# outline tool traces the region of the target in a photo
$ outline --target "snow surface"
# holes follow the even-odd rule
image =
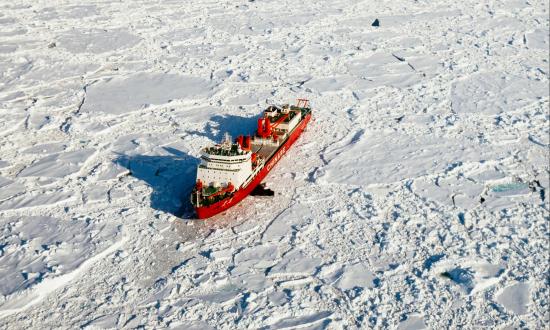
[[[58,328],[295,329],[385,328],[400,329],[483,328],[544,328],[550,317],[548,310],[549,121],[549,1],[292,1],[167,1],[7,2],[0,3],[0,315],[0,328]],[[315,117],[301,138],[266,179],[275,197],[250,197],[214,219],[195,221],[188,201],[201,146],[220,140],[226,130],[233,135],[254,130],[258,114],[266,105],[292,102],[296,97],[310,98]],[[378,18],[380,27],[370,26]]]

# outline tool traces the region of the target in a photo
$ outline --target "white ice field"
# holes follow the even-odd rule
[[[488,329],[543,328],[549,324],[549,2],[534,0],[429,1],[425,0],[359,1],[324,0],[54,1],[0,1],[0,329],[84,328],[89,329],[133,328],[222,329]],[[250,197],[223,214],[205,221],[195,221],[187,198],[194,182],[200,147],[219,141],[226,131],[232,134],[251,132],[262,109],[269,104],[290,103],[299,96],[310,99],[315,115],[307,130],[265,180],[276,193],[274,197]],[[380,27],[370,26],[378,18]]]

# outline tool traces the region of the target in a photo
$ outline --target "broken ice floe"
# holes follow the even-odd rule
[[[74,29],[66,32],[57,37],[57,42],[60,47],[63,48],[72,53],[102,53],[131,47],[137,44],[141,39],[141,38],[123,29],[112,29],[108,30],[98,29],[92,29],[88,30],[82,29]]]
[[[0,202],[0,210],[12,210],[24,208],[29,208],[39,206],[50,205],[54,205],[68,201],[76,197],[73,192],[55,191],[57,192],[53,192],[39,193],[35,192],[13,197],[2,202]],[[13,190],[8,194],[13,196],[14,192]],[[23,188],[19,188],[22,193]],[[14,186],[12,189],[16,189]]]
[[[344,266],[340,278],[336,281],[335,286],[343,290],[348,290],[356,288],[375,288],[375,280],[376,278],[368,266],[362,263],[356,263]]]
[[[196,98],[204,97],[212,93],[213,87],[212,83],[200,77],[185,76],[174,74],[146,73],[139,73],[128,77],[120,78],[115,78],[94,84],[87,89],[87,93],[85,101],[82,107],[82,111],[92,113],[97,112],[101,112],[118,115],[141,109],[144,106],[151,104],[163,104],[175,99]]]
[[[550,44],[549,39],[550,38],[547,30],[537,29],[533,31],[525,34],[525,37],[527,41],[527,46],[530,48],[545,50],[548,50]]]
[[[356,185],[363,185],[392,182],[445,171],[456,164],[467,162],[477,162],[490,157],[498,157],[506,154],[506,149],[489,146],[481,146],[475,143],[463,142],[457,143],[454,139],[444,138],[412,136],[399,133],[385,133],[371,136],[363,135],[355,138],[354,132],[350,132],[349,137],[327,150],[324,156],[329,164],[325,168],[325,174],[321,179],[330,182],[335,182]]]
[[[411,315],[408,315],[406,319],[400,322],[398,327],[396,328],[399,330],[418,330],[425,329],[427,328],[423,317],[419,315],[413,315],[415,314]]]
[[[53,143],[39,144],[29,148],[22,150],[22,153],[36,154],[45,153],[45,154],[52,153],[56,153],[64,151],[67,147],[65,143],[59,142],[55,143]]]
[[[301,251],[297,249],[293,249],[293,250],[285,254],[281,261],[271,268],[269,275],[312,275],[316,270],[318,266],[322,261],[320,258],[311,258],[306,255]]]
[[[83,149],[67,152],[51,154],[42,158],[24,169],[17,175],[21,177],[29,177],[36,176],[60,178],[74,173],[79,171],[84,163],[95,151],[94,149]]]
[[[90,257],[107,242],[114,239],[117,234],[116,226],[98,226],[83,220],[64,220],[51,217],[37,216],[14,218],[0,218],[0,228],[2,232],[2,254],[0,260],[0,277],[3,279],[0,284],[0,292],[7,301],[0,306],[0,310],[10,306],[9,296],[16,292],[22,292],[47,278],[53,277],[70,272]]]
[[[464,262],[448,260],[438,262],[432,270],[432,272],[438,276],[451,281],[463,290],[466,294],[474,294],[485,290],[495,285],[500,280],[500,276],[504,273],[505,268],[501,265],[484,262],[466,261]]]
[[[0,176],[0,201],[4,200],[8,198],[16,195],[25,191],[25,187],[22,183],[5,178]]]
[[[466,79],[461,79],[454,83],[451,96],[453,110],[458,113],[472,113],[490,115],[517,110],[548,95],[548,90],[547,86],[544,82],[520,77],[515,77],[504,73],[494,72],[489,72],[470,75]]]
[[[518,282],[506,287],[498,292],[496,296],[497,302],[501,304],[508,310],[512,312],[517,315],[525,315],[528,311],[528,307],[530,303],[530,287],[529,283],[522,282]]]

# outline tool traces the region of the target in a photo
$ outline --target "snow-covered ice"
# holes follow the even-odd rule
[[[549,1],[309,1],[241,0],[229,2],[194,0],[190,1],[47,2],[17,1],[0,3],[0,305],[0,328],[21,328],[332,329],[544,328],[550,319],[548,275],[549,165]],[[226,130],[233,135],[253,131],[259,112],[268,104],[292,103],[297,97],[309,98],[315,114],[305,133],[265,180],[275,197],[250,197],[226,212],[206,221],[195,221],[188,200],[201,147],[220,140]]]

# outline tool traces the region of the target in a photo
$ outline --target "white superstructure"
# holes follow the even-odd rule
[[[282,133],[287,133],[293,130],[297,125],[300,121],[300,116],[298,115],[294,115],[288,122],[284,121],[279,124],[275,129],[276,132],[279,131]]]
[[[201,153],[201,162],[197,171],[197,179],[201,181],[205,186],[226,187],[231,183],[237,190],[249,178],[252,173],[252,152],[249,150],[243,150],[238,143],[232,143],[230,136],[226,135],[225,141],[220,145],[204,148]]]
[[[288,104],[280,108],[271,106],[264,111],[264,115],[258,119],[258,129],[254,137],[248,136],[245,142],[244,136],[239,136],[235,144],[227,133],[224,140],[221,144],[205,148],[201,152],[201,162],[197,170],[198,190],[203,191],[206,196],[211,196],[227,191],[232,192],[240,189],[243,185],[247,185],[261,169],[265,163],[288,137],[290,133],[298,124],[301,118],[301,112],[296,109],[292,109]]]

